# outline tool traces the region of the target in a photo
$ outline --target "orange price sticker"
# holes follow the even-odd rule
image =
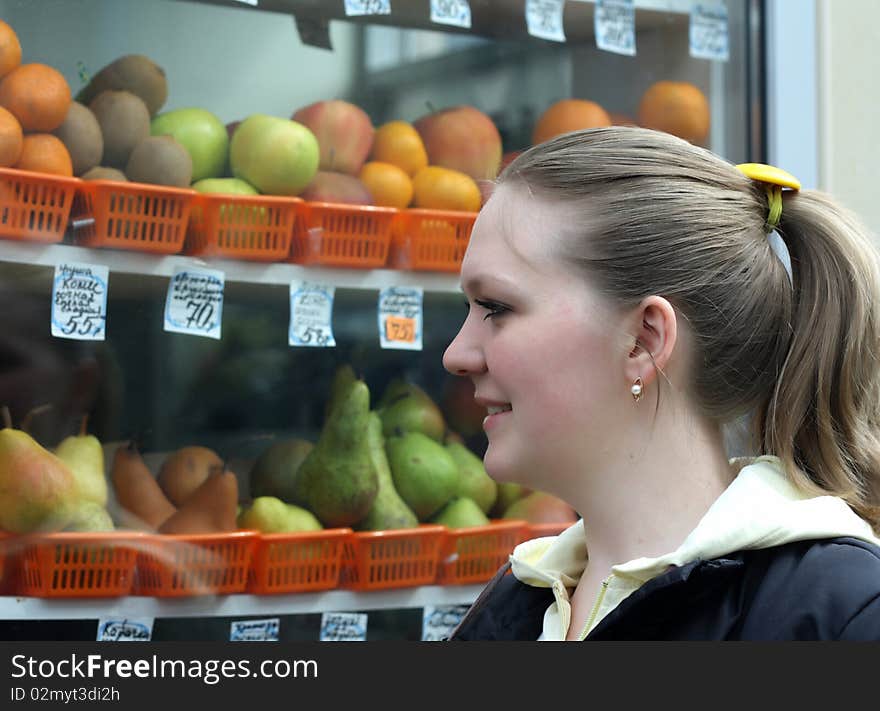
[[[416,338],[416,326],[415,319],[395,316],[388,316],[385,321],[385,336],[386,340],[394,342],[414,343]]]

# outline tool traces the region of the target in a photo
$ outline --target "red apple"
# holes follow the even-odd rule
[[[298,197],[308,201],[355,204],[367,205],[372,203],[372,196],[361,180],[354,176],[343,173],[330,171],[318,171],[312,181]]]
[[[473,106],[460,105],[431,113],[415,121],[413,125],[421,136],[427,152],[430,164],[453,169],[467,174],[477,181],[485,179],[494,180],[497,175],[502,155],[502,144],[500,134],[491,118]]]
[[[375,130],[369,116],[359,106],[343,100],[323,100],[311,104],[296,111],[291,118],[312,130],[318,141],[320,149],[320,170],[337,172],[357,175],[367,158],[372,146]]]

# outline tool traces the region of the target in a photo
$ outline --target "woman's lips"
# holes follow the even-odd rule
[[[511,407],[509,406],[491,406],[487,408],[489,414],[484,419],[482,424],[484,431],[488,432],[492,428],[506,415],[511,412]]]

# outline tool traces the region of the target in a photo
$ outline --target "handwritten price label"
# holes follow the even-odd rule
[[[527,0],[525,10],[527,29],[528,33],[537,38],[561,42],[566,42],[563,24],[564,0]]]
[[[130,642],[151,641],[154,620],[152,617],[140,618],[121,618],[112,617],[99,619],[98,623],[96,641]]]
[[[234,642],[239,641],[279,641],[280,623],[280,618],[268,618],[270,619],[236,621],[232,621],[230,625],[230,633],[229,640]]]
[[[345,0],[345,12],[347,16],[384,15],[391,14],[391,9],[390,0]]]
[[[381,348],[388,349],[422,350],[423,298],[423,290],[419,287],[388,287],[380,291],[378,305],[378,316]]]
[[[366,613],[354,613],[322,612],[319,641],[366,641],[368,617]]]
[[[335,292],[335,287],[305,282],[293,281],[290,285],[290,303],[289,346],[334,347],[336,344],[332,328],[332,311]]]
[[[471,9],[468,0],[431,0],[431,21],[435,23],[467,28],[471,28]]]
[[[53,284],[51,319],[51,336],[79,340],[105,340],[105,334],[109,270],[106,266],[77,263],[64,263],[56,266]]]
[[[594,28],[597,47],[601,50],[631,56],[636,55],[635,24],[635,15],[634,0],[596,0],[594,19]]]
[[[692,57],[712,60],[729,61],[729,45],[728,14],[726,5],[720,4],[707,5],[697,4],[691,9],[689,27],[689,52]]]
[[[224,273],[220,271],[190,267],[177,267],[170,280],[166,299],[164,327],[166,331],[220,339],[225,280]]]
[[[422,641],[442,641],[448,638],[469,608],[469,605],[447,605],[443,606],[427,606],[423,608]]]

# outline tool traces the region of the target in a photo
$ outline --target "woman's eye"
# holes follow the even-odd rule
[[[485,300],[475,299],[474,303],[489,312],[484,316],[484,320],[490,318],[496,317],[501,315],[509,310],[507,307],[496,302]]]

